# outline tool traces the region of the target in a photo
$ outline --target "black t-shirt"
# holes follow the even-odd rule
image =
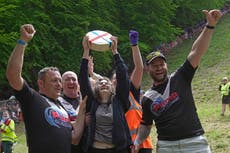
[[[177,140],[191,137],[201,135],[204,133],[199,119],[197,114],[191,87],[191,82],[194,75],[196,69],[193,68],[188,60],[179,68],[179,69],[169,76],[166,82],[158,86],[154,86],[146,92],[144,96],[142,101],[143,115],[143,119],[142,124],[148,125],[152,125],[154,119],[157,130],[159,140]]]
[[[23,115],[24,119],[27,136],[27,142],[29,153],[71,153],[71,131],[72,127],[69,120],[67,112],[62,108],[58,102],[53,101],[53,100],[41,95],[37,92],[31,88],[25,83],[21,91],[15,91],[15,96],[20,102]]]
[[[71,121],[75,121],[77,117],[78,110],[79,108],[78,109],[79,102],[79,98],[70,98],[64,95],[62,97],[58,97],[58,102],[59,100],[61,104],[65,109],[69,116],[70,120]]]
[[[71,104],[74,109],[78,109],[77,108],[79,104],[80,98],[80,96],[75,98],[70,98],[65,95],[61,96],[70,104]]]
[[[69,116],[70,120],[71,121],[75,121],[77,117],[79,107],[80,97],[74,98],[70,98],[65,95],[62,95],[64,96],[58,98],[58,99],[67,112]],[[83,151],[81,149],[80,145],[73,145],[72,143],[71,148],[71,153],[82,153]]]

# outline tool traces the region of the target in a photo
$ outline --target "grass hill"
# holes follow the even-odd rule
[[[205,134],[211,147],[213,153],[228,153],[230,149],[230,113],[229,109],[226,110],[226,114],[224,117],[220,116],[221,110],[221,102],[220,95],[218,90],[218,86],[222,77],[226,76],[230,78],[230,25],[230,14],[223,17],[218,25],[214,30],[213,38],[210,44],[210,46],[207,52],[203,57],[192,83],[193,91],[198,113],[203,126],[206,132]],[[172,50],[167,56],[168,64],[170,72],[176,69],[180,65],[184,62],[192,46],[194,39],[190,39],[185,41],[181,44]],[[23,124],[17,125],[17,133],[19,140],[15,147],[14,153],[27,153],[26,150],[25,132],[24,131]],[[143,88],[146,89],[151,85],[151,80],[147,74],[145,74],[143,80]],[[153,129],[151,135],[153,139],[154,145],[156,141],[156,132],[154,128]]]

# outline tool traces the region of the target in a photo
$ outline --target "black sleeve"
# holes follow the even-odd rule
[[[82,93],[82,97],[83,99],[86,95],[88,96],[86,108],[86,112],[89,112],[92,104],[91,104],[93,97],[93,92],[90,84],[88,72],[88,59],[85,59],[83,58],[81,63],[80,66],[79,80],[81,95]]]
[[[115,54],[114,56],[116,68],[116,77],[117,81],[116,92],[116,97],[117,95],[120,100],[121,98],[122,104],[122,105],[125,111],[127,111],[130,106],[129,99],[128,101],[129,93],[129,89],[130,87],[129,82],[128,69],[123,60],[119,54]]]
[[[141,100],[142,106],[142,111],[143,109],[141,124],[146,125],[151,125],[153,124],[153,120],[156,118],[153,117],[150,108],[151,110],[151,103],[147,97],[143,97],[142,102]]]
[[[189,85],[191,83],[194,76],[197,68],[193,68],[193,67],[188,60],[186,60],[183,65],[176,70],[175,73],[180,74],[182,74],[180,75],[184,77],[181,77],[185,79],[185,83],[186,81]]]
[[[218,90],[221,91],[221,86],[220,84]],[[230,90],[230,87],[229,88]]]
[[[13,90],[15,96],[18,101],[19,99],[20,104],[23,105],[27,105],[26,103],[32,102],[30,101],[33,96],[34,98],[34,95],[35,93],[40,94],[38,93],[33,89],[31,88],[30,87],[26,81],[24,80],[23,88],[19,91],[18,91],[14,89]]]

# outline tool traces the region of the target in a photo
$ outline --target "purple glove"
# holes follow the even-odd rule
[[[129,35],[130,44],[133,46],[136,46],[138,43],[138,32],[133,30],[130,30]]]

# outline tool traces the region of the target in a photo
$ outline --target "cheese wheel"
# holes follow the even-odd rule
[[[94,30],[89,32],[85,35],[89,37],[89,45],[90,49],[97,51],[108,51],[110,48],[112,44],[112,41],[110,39],[112,35],[110,33],[100,30]]]

